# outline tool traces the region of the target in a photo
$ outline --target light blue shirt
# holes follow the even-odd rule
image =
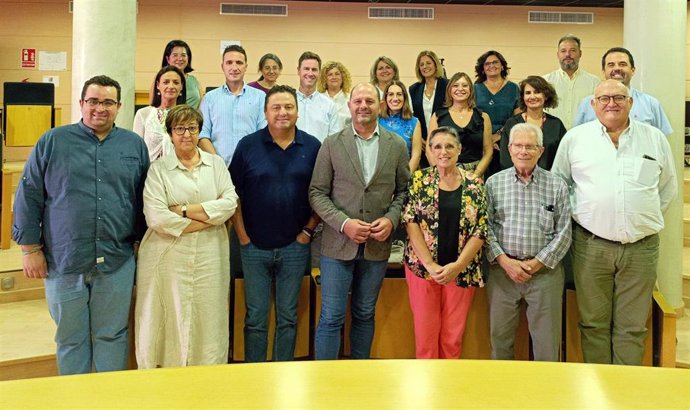
[[[267,126],[264,110],[265,93],[244,84],[242,91],[239,95],[234,95],[225,84],[223,86],[213,90],[206,94],[201,103],[200,108],[204,121],[199,137],[210,139],[218,155],[222,157],[227,165],[229,165],[239,140],[248,135]]]
[[[633,103],[629,118],[652,125],[663,132],[667,136],[673,132],[671,125],[659,102],[655,97],[630,87]],[[580,105],[573,126],[577,126],[597,119],[594,111],[591,105],[593,95],[589,95],[583,99]]]
[[[353,131],[359,156],[360,162],[365,183],[368,185],[376,169],[379,147],[379,128],[378,123],[372,135],[367,139],[361,137],[353,127]]]
[[[338,108],[331,99],[317,92],[315,92],[308,96],[306,96],[298,90],[297,93],[298,111],[297,128],[314,136],[322,143],[327,136],[340,132],[344,127],[344,123],[338,113]]]

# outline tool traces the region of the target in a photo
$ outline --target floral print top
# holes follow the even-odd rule
[[[405,223],[417,223],[420,227],[426,244],[432,255],[433,259],[437,261],[438,241],[439,199],[439,176],[438,169],[434,166],[414,172],[408,185],[408,197],[401,220]],[[463,180],[461,187],[462,191],[461,216],[459,223],[459,243],[458,256],[471,236],[486,240],[488,231],[485,189],[481,178],[460,169]],[[464,271],[459,274],[456,279],[456,285],[463,287],[484,287],[485,279],[481,269],[482,251],[480,250]],[[417,276],[431,280],[429,274],[414,251],[409,239],[404,254],[405,262],[412,272]]]

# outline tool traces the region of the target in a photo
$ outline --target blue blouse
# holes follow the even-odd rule
[[[395,133],[403,138],[407,145],[408,153],[411,157],[411,147],[412,137],[418,121],[418,119],[414,116],[409,119],[403,119],[401,113],[399,113],[387,118],[379,117],[379,124],[387,130]]]

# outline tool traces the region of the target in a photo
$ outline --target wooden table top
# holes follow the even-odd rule
[[[690,408],[690,370],[580,364],[507,361],[437,360],[390,360],[344,361],[310,361],[144,370],[0,382],[0,408],[235,408],[390,409],[489,408]]]

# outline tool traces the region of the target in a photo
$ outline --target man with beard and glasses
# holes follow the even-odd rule
[[[630,95],[634,103],[630,112],[630,118],[642,122],[649,124],[660,130],[667,136],[674,132],[665,113],[658,100],[654,97],[631,87],[630,82],[635,72],[635,66],[633,56],[627,49],[620,47],[615,47],[608,50],[602,57],[602,68],[605,79],[611,79],[619,81],[630,89]],[[592,105],[593,95],[590,95],[581,101],[575,121],[574,126],[598,119]]]
[[[573,34],[568,34],[559,39],[557,55],[561,68],[542,76],[556,89],[559,105],[555,108],[551,108],[545,111],[561,119],[567,130],[572,127],[580,102],[585,97],[592,94],[600,80],[597,76],[579,68],[579,63],[582,56],[581,45],[581,40]]]

